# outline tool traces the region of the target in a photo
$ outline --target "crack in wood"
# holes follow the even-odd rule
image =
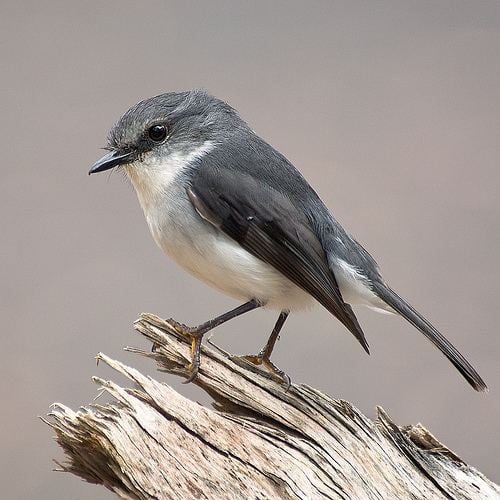
[[[482,500],[500,498],[500,488],[464,462],[421,425],[398,427],[379,406],[376,421],[371,421],[347,401],[334,399],[307,385],[292,385],[288,391],[271,379],[233,362],[225,351],[212,345],[204,345],[202,351],[202,368],[195,383],[214,398],[213,408],[206,408],[182,396],[165,383],[143,375],[135,369],[101,354],[97,357],[134,384],[134,388],[123,388],[113,382],[94,377],[94,381],[115,400],[108,404],[93,404],[76,412],[59,403],[54,405],[46,422],[52,427],[68,461],[59,467],[90,482],[102,484],[122,498],[133,499],[320,499],[467,499]],[[136,330],[153,343],[154,353],[134,348],[126,349],[154,360],[160,371],[188,377],[189,342],[163,320],[151,314],[143,314],[135,323]]]

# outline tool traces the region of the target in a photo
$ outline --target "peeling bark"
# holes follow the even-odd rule
[[[214,408],[207,408],[185,398],[170,387],[102,354],[98,358],[133,382],[134,388],[123,388],[113,382],[94,377],[94,381],[115,400],[110,404],[93,404],[76,412],[59,403],[54,404],[46,422],[55,430],[57,439],[67,456],[67,462],[60,467],[94,483],[102,484],[124,499],[321,499],[500,499],[500,488],[442,444],[421,425],[398,427],[379,406],[375,422],[368,419],[347,401],[335,400],[306,385],[292,385],[288,390],[251,367],[237,364],[223,351],[213,345],[203,346],[202,365],[196,383],[215,399]],[[187,377],[186,367],[190,357],[189,343],[164,321],[152,315],[143,314],[135,324],[136,329],[153,343],[154,352],[128,349],[154,359],[160,370]]]

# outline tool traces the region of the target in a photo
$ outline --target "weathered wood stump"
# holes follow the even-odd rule
[[[94,377],[95,382],[114,398],[114,404],[93,404],[76,412],[61,404],[54,404],[48,420],[67,456],[67,462],[60,467],[91,482],[102,484],[123,498],[156,499],[425,499],[485,499],[500,498],[500,488],[444,446],[421,425],[398,427],[379,406],[376,421],[369,420],[347,401],[335,400],[306,385],[292,385],[288,389],[254,369],[236,364],[226,353],[212,345],[204,347],[201,370],[195,382],[215,399],[214,409],[207,408],[185,398],[170,387],[102,354],[98,358],[132,381],[135,388],[123,388],[113,382]],[[154,359],[161,370],[186,377],[190,353],[188,341],[177,333],[168,323],[153,315],[143,314],[135,324],[137,330],[154,343],[154,352],[126,348]]]

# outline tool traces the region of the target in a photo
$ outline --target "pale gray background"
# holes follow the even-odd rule
[[[3,2],[0,8],[2,113],[0,127],[2,160],[0,190],[2,230],[1,302],[2,318],[0,469],[3,498],[110,498],[110,493],[70,476],[51,472],[53,458],[63,459],[50,430],[37,419],[56,400],[75,408],[91,401],[97,392],[90,375],[118,378],[103,366],[96,367],[93,357],[100,350],[154,374],[151,364],[121,351],[123,345],[144,345],[130,326],[141,310],[195,324],[234,306],[234,302],[196,281],[162,256],[149,235],[134,192],[120,175],[87,177],[88,166],[101,155],[108,130],[128,107],[141,99],[165,91],[203,87],[233,104],[257,131],[299,167],[337,217],[377,258],[389,282],[440,327],[473,363],[491,387],[489,395],[475,393],[444,358],[404,321],[359,309],[359,316],[373,351],[368,358],[351,335],[322,308],[290,318],[273,359],[298,382],[306,382],[338,398],[346,398],[372,417],[378,403],[400,424],[422,422],[446,444],[493,479],[499,480],[499,336],[498,331],[499,259],[500,3],[483,1],[285,2],[124,2]],[[272,327],[276,315],[257,311],[218,330],[215,340],[235,353],[257,352]],[[157,374],[185,394],[207,402],[194,387],[181,386],[175,378]]]

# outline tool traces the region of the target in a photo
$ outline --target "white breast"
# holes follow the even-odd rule
[[[209,141],[205,141],[202,145],[186,153],[176,152],[171,152],[166,159],[161,158],[161,161],[154,156],[150,155],[143,159],[125,167],[126,172],[134,187],[145,215],[147,218],[149,212],[154,211],[155,207],[162,204],[164,196],[168,194],[171,189],[174,179],[193,162],[208,153],[216,147],[216,143]]]
[[[236,242],[204,220],[196,213],[187,196],[182,177],[185,170],[195,159],[199,158],[215,147],[213,143],[206,143],[187,155],[175,154],[161,164],[150,161],[144,161],[127,167],[127,173],[136,191],[153,237],[163,251],[186,270],[201,280],[228,295],[243,301],[254,299],[260,300],[271,308],[293,310],[305,307],[312,302],[312,298],[305,292],[296,286],[272,267],[246,251]]]

